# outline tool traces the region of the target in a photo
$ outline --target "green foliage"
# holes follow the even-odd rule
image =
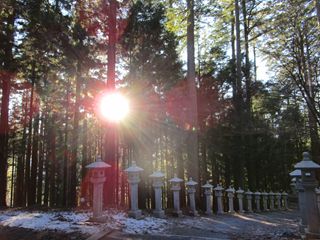
[[[176,51],[177,43],[174,33],[170,32],[164,27],[164,23],[166,20],[164,13],[164,6],[160,4],[154,5],[148,2],[138,1],[132,7],[129,15],[127,27],[122,37],[121,46],[122,44],[122,54],[126,60],[128,73],[124,80],[129,84],[133,84],[143,82],[151,84],[157,93],[162,93],[171,87],[182,78],[181,67]]]

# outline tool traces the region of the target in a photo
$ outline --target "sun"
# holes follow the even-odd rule
[[[123,96],[122,94],[118,93],[105,93],[101,98],[99,106],[99,110],[102,117],[109,121],[114,122],[119,122],[121,121],[128,115],[129,111],[129,103],[128,99]]]

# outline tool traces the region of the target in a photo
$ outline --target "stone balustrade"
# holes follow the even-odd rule
[[[207,181],[205,185],[202,186],[205,203],[205,208],[203,212],[207,215],[212,216],[214,211],[218,214],[225,214],[225,209],[231,214],[236,212],[243,214],[245,209],[247,213],[252,213],[253,209],[257,213],[262,211],[275,210],[288,210],[288,205],[287,200],[288,196],[287,192],[277,193],[262,191],[251,192],[249,189],[245,191],[240,188],[237,191],[231,186],[225,190],[222,185],[219,184],[215,187]],[[139,167],[134,162],[129,168],[125,170],[128,174],[128,180],[131,192],[130,193],[131,208],[128,215],[135,218],[140,218],[142,213],[138,208],[138,195],[137,186],[140,180],[139,173],[143,171],[143,169]],[[158,170],[150,175],[153,184],[154,192],[155,209],[153,210],[153,214],[157,217],[165,218],[165,212],[162,205],[162,188],[164,185],[164,181],[165,175]],[[178,178],[176,174],[172,179],[169,180],[173,194],[173,204],[174,208],[171,212],[176,216],[182,216],[182,211],[180,208],[180,195],[181,187],[180,183],[185,180]],[[197,190],[196,186],[198,183],[189,178],[189,181],[185,182],[188,201],[189,203],[188,207],[189,211],[184,213],[194,216],[198,216],[195,195]],[[234,200],[237,200],[238,205],[234,206]],[[213,191],[214,193],[215,201],[213,198]],[[216,203],[216,207],[214,207],[214,201]],[[275,206],[275,199],[276,201],[276,209]],[[184,202],[187,199],[183,199]]]

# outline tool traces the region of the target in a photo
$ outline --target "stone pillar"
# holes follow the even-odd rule
[[[137,218],[139,215],[139,218],[141,214],[140,210],[138,213],[138,183],[141,181],[129,181],[130,185],[130,197],[131,209],[131,213],[128,214],[133,216],[131,217]],[[137,210],[137,214],[136,212]]]
[[[224,214],[223,205],[222,200],[224,187],[223,189],[222,186],[218,184],[217,187],[214,188],[216,199],[217,197],[217,214]]]
[[[319,165],[311,160],[308,152],[303,152],[303,160],[297,163],[295,166],[296,169],[300,169],[302,174],[302,179],[301,184],[305,192],[306,216],[307,221],[306,238],[309,239],[320,239],[320,214],[317,205],[315,190],[318,184],[316,177],[316,169],[320,169],[320,165]]]
[[[229,210],[228,212],[232,214],[235,213],[234,208],[233,200],[234,200],[235,189],[230,186],[228,187],[230,188],[226,189],[226,190],[228,198],[228,204]]]
[[[238,201],[239,209],[239,213],[244,213],[243,204],[244,191],[240,188],[236,191]]]
[[[205,214],[210,216],[213,215],[212,206],[213,199],[212,196],[213,195],[212,191],[213,185],[209,184],[209,181],[207,181],[205,185],[204,185],[201,187],[205,189],[204,193],[206,197],[206,210]]]
[[[320,187],[318,188],[315,189],[315,190],[317,202],[317,204],[319,212],[320,212]]]
[[[277,192],[276,194],[275,192],[275,196],[277,204],[277,208],[275,209],[280,210],[281,210],[281,193]]]
[[[268,206],[268,193],[266,192],[262,192],[261,195],[262,195],[263,207],[263,211],[269,211]]]
[[[301,183],[301,179],[297,179],[296,183],[296,187],[298,194],[299,211],[300,211],[301,220],[299,228],[302,233],[304,232],[307,225],[306,209],[305,192],[303,187]]]
[[[247,200],[247,212],[251,213],[253,212],[252,209],[252,194],[253,194],[249,189],[246,193],[245,191],[245,195]]]
[[[299,231],[302,233],[304,233],[307,223],[306,216],[306,209],[304,193],[304,189],[301,184],[301,180],[302,174],[300,169],[295,169],[295,170],[289,173],[289,174],[292,178],[291,182],[291,186],[294,186],[295,190],[295,191],[292,192],[297,192],[298,196],[299,212],[300,210],[301,221],[299,225]]]
[[[283,210],[288,210],[288,194],[286,192],[282,192],[281,194],[283,203]]]
[[[261,194],[261,193],[257,191],[257,192],[254,193],[255,198],[256,212],[261,212],[260,204]]]
[[[90,180],[93,185],[93,219],[97,219],[102,216],[103,202],[103,185],[105,181],[105,177],[104,179],[91,178]]]
[[[153,185],[155,193],[155,209],[153,212],[154,216],[157,217],[162,218],[165,216],[164,212],[162,208],[162,191],[164,174],[162,172],[158,171],[155,172],[149,176],[149,177],[153,179]]]
[[[180,209],[180,192],[181,188],[180,183],[184,181],[183,180],[177,177],[175,173],[174,178],[173,178],[168,181],[170,181],[172,185],[171,189],[173,192],[174,209],[173,214],[179,217],[182,216],[182,211]]]
[[[128,176],[128,180],[130,187],[130,199],[131,207],[129,213],[128,211],[128,216],[131,217],[138,219],[142,218],[142,214],[141,210],[138,209],[138,184],[140,181],[139,173],[142,171],[143,171],[143,169],[137,166],[135,161],[133,161],[130,167],[124,170],[125,171],[127,172]]]
[[[187,191],[189,196],[190,210],[190,214],[194,216],[197,216],[198,214],[197,210],[196,212],[195,199],[195,195],[196,189],[195,187],[198,183],[192,180],[192,178],[190,177],[188,182],[186,182]]]
[[[270,204],[269,208],[270,206],[270,211],[274,211],[275,210],[274,203],[274,194],[271,190],[268,194],[269,196]]]
[[[94,162],[86,166],[90,171],[89,173],[90,175],[90,181],[93,185],[93,201],[92,199],[93,205],[93,217],[90,219],[93,221],[103,221],[102,217],[103,203],[103,187],[105,180],[106,182],[105,169],[112,166],[101,161],[101,158],[97,157],[96,162]]]

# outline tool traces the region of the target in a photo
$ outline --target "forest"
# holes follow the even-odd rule
[[[201,186],[208,180],[213,184],[255,190],[290,191],[290,173],[295,163],[301,160],[303,151],[309,151],[314,161],[320,163],[319,125],[320,119],[320,0],[76,0],[1,0],[0,5],[0,94],[1,98],[0,139],[0,207],[32,207],[75,208],[85,203],[81,199],[89,201],[91,189],[86,166],[100,157],[112,167],[106,171],[104,206],[126,207],[128,203],[128,182],[124,171],[134,160],[143,170],[139,187],[139,208],[151,208],[153,201],[150,174],[158,169],[165,173],[165,207],[173,206],[169,180],[175,175],[186,180],[191,177],[198,182],[197,201],[203,197]],[[98,100],[105,92],[119,92],[129,100],[130,110],[124,121],[114,122],[106,121],[98,111]],[[187,194],[182,190],[182,200]]]

